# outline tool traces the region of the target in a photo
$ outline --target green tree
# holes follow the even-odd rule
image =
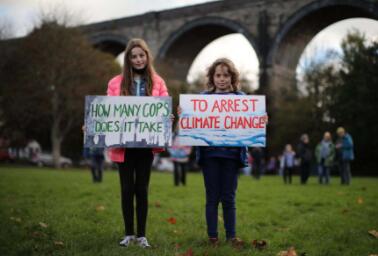
[[[342,43],[342,47],[343,53],[342,58],[341,67],[335,75],[337,82],[332,84],[330,94],[333,100],[329,105],[330,114],[337,126],[345,126],[347,130],[353,136],[355,143],[356,161],[358,165],[371,170],[375,167],[374,159],[378,154],[378,139],[375,133],[378,129],[378,123],[376,119],[378,111],[378,40],[369,42],[362,33],[354,32],[346,36]]]
[[[312,65],[306,70],[304,78],[306,93],[304,98],[310,104],[311,126],[309,133],[320,139],[321,133],[327,130],[334,131],[339,126],[344,126],[349,133],[353,136],[355,144],[356,163],[359,167],[358,171],[365,172],[369,172],[374,166],[373,160],[374,156],[378,155],[378,139],[374,136],[374,132],[378,130],[378,124],[375,119],[378,112],[378,41],[374,41],[368,42],[363,34],[356,32],[352,32],[345,37],[342,43],[342,50],[337,62],[329,63],[319,63]]]
[[[330,85],[335,82],[335,74],[336,70],[332,62],[317,61],[307,57],[302,67],[304,73],[299,77],[296,85],[278,88],[274,95],[275,101],[275,109],[269,123],[270,132],[269,150],[276,154],[282,152],[285,144],[293,144],[294,148],[299,141],[301,134],[305,133],[309,134],[311,147],[315,147],[316,143],[322,138],[324,131],[333,129],[333,125],[328,108],[329,102],[333,100],[330,96]],[[327,60],[335,60],[337,56],[334,52],[327,52]]]
[[[72,136],[76,138],[76,144],[80,146],[83,142],[80,138],[81,126],[83,122],[84,96],[90,94],[105,94],[106,84],[111,75],[121,72],[113,57],[94,49],[78,29],[66,27],[53,20],[45,20],[27,36],[21,39],[17,48],[3,68],[1,76],[3,82],[1,106],[4,111],[3,122],[3,133],[7,133],[11,137],[16,132],[22,131],[25,136],[29,137],[33,136],[42,141],[50,144],[53,155],[55,166],[59,167],[58,160],[61,154],[61,143],[69,141]]]

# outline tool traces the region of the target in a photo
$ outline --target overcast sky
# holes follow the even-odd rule
[[[80,23],[90,23],[139,14],[151,11],[155,11],[196,4],[206,2],[211,2],[208,0],[0,0],[0,20],[8,19],[14,26],[17,37],[23,35],[32,28],[34,22],[37,18],[41,9],[52,8],[55,6],[62,6],[71,12],[80,16]]]
[[[79,24],[96,22],[140,14],[151,11],[155,11],[196,4],[211,1],[201,0],[0,0],[0,22],[6,22],[12,25],[13,34],[17,36],[22,36],[32,29],[37,22],[39,13],[41,9],[49,9],[60,4],[63,7],[73,13],[73,17],[80,17],[77,21]],[[189,81],[196,77],[197,72],[204,72],[206,68],[215,58],[222,57],[228,57],[232,59],[240,70],[245,73],[250,79],[255,80],[258,73],[258,63],[255,52],[244,37],[240,35],[229,35],[214,41],[202,50],[193,63],[188,76]],[[359,30],[366,34],[369,39],[373,38],[377,39],[378,31],[378,22],[366,19],[352,19],[333,24],[315,36],[311,42],[307,47],[303,55],[309,58],[321,58],[323,52],[329,49],[340,50],[340,42],[347,32],[354,28]],[[300,67],[296,72],[301,72]]]

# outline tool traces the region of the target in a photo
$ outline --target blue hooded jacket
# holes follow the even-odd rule
[[[346,133],[341,139],[342,145],[341,149],[342,157],[343,160],[350,160],[348,161],[354,160],[354,151],[353,149],[354,147],[352,138],[350,134]]]

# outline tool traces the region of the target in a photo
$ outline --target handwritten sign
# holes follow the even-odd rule
[[[84,147],[165,147],[171,145],[171,122],[170,118],[171,110],[171,97],[146,97],[124,96],[86,96],[85,103],[85,130]]]
[[[181,145],[202,146],[231,146],[235,147],[242,146],[255,146],[264,147],[266,143],[266,129],[267,117],[265,105],[265,96],[247,95],[221,95],[180,95],[180,105],[182,112],[179,121],[179,140]]]

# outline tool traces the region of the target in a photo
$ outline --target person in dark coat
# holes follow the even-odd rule
[[[263,151],[261,147],[253,147],[251,151],[252,161],[252,176],[256,179],[260,179],[261,174],[262,170],[263,160]]]
[[[309,144],[309,136],[306,134],[302,134],[300,140],[299,144],[297,146],[297,158],[299,159],[300,163],[300,180],[301,184],[306,184],[308,179],[310,175],[311,165],[312,155],[312,151]]]

